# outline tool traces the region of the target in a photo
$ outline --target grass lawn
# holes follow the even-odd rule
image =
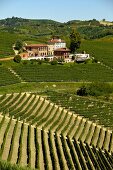
[[[19,83],[11,85],[4,86],[0,86],[0,94],[11,93],[16,92],[14,93],[19,92],[36,92],[34,93],[48,90],[62,91],[67,92],[74,92],[80,87],[82,83],[80,82],[74,83],[73,81],[72,83],[66,82],[42,82],[38,83],[36,82],[32,82],[28,83],[26,82],[24,83]]]

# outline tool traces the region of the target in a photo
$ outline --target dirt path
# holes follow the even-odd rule
[[[6,58],[0,58],[0,61],[6,61],[11,60],[15,57],[10,57]]]

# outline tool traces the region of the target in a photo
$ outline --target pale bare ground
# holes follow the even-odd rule
[[[45,99],[40,98],[40,99],[37,105],[30,115],[28,115],[30,116],[26,118],[26,120],[30,118],[31,116],[35,116],[35,115],[38,111],[38,110],[42,104],[44,100]],[[33,121],[31,120],[28,121],[29,123]]]
[[[50,104],[49,108],[48,108],[45,113],[44,110],[41,118],[42,119],[38,120],[36,123],[33,124],[35,125],[41,121],[41,120],[46,119],[44,122],[42,122],[40,126],[37,126],[41,128],[43,125],[44,127],[44,125],[47,121],[50,115],[51,114],[49,114],[53,106],[53,104]]]
[[[18,124],[17,130],[15,136],[14,142],[12,155],[11,159],[11,163],[15,163],[16,165],[18,156],[19,140],[21,132],[21,128],[22,124],[20,121]]]
[[[51,136],[52,135],[51,137],[52,145],[54,149],[53,150],[55,158],[57,169],[59,170],[60,168],[58,157],[56,148],[55,143],[55,142],[54,138],[55,140],[54,135],[52,132]]]
[[[36,100],[35,95],[32,95],[32,96],[28,102],[26,106],[26,111],[25,110],[24,115],[19,116],[21,117],[24,116],[29,112],[36,102],[35,98]],[[23,108],[23,112],[25,109],[25,108]],[[30,103],[30,107],[29,105]],[[32,103],[32,104],[31,105],[31,103]],[[21,112],[21,111],[20,110],[20,112]]]
[[[47,133],[43,131],[44,135],[44,139],[42,140],[44,140],[44,144],[45,148],[43,149],[46,149],[47,157],[48,163],[48,167],[50,170],[54,169],[52,167],[52,160],[51,159],[49,146],[48,139],[48,133]]]
[[[110,136],[111,138],[112,132],[109,130],[107,130],[107,134],[105,139],[104,142],[103,147],[107,150],[109,150]]]
[[[68,116],[66,111],[63,111],[64,115],[64,117],[62,117],[58,123],[59,123],[58,126],[57,126],[55,131],[58,133],[61,133],[61,130],[65,127],[67,123],[66,120],[68,121],[69,117],[70,116]]]
[[[35,159],[36,155],[34,154],[36,154],[35,147],[35,143],[34,134],[35,136],[34,131],[34,127],[31,127],[31,132],[30,137],[31,135],[30,140],[30,146],[31,154],[31,158],[30,163],[31,161],[31,167],[35,169]]]
[[[100,134],[98,138],[97,146],[98,148],[102,148],[105,136],[105,133],[106,129],[105,128],[101,128]]]
[[[14,93],[11,99],[7,101],[7,103],[3,106],[7,106],[10,102],[14,101],[15,97],[19,94]],[[12,94],[11,93],[11,95],[12,95]]]
[[[49,102],[46,102],[44,101],[43,105],[42,105],[40,110],[37,110],[37,112],[33,120],[32,120],[28,122],[33,124],[36,123],[34,121],[36,118],[39,122],[40,119],[38,118],[41,116],[42,118],[43,112],[44,114],[47,106],[48,108]],[[33,122],[34,122],[34,123],[33,123]]]
[[[6,101],[11,94],[7,94],[6,96],[0,103],[1,104]]]
[[[76,135],[73,137],[77,140],[78,140],[82,132],[86,122],[86,119],[83,118],[81,123],[79,127],[78,126],[78,131]]]
[[[37,129],[37,134],[38,138],[37,141],[38,139],[39,149],[39,168],[40,170],[44,170],[45,169],[44,166],[44,161],[42,147],[41,134],[41,130],[39,129]]]
[[[27,165],[27,138],[28,130],[28,126],[24,126],[24,129],[22,141],[22,149],[21,153],[22,155],[21,156],[20,165],[25,166]]]
[[[4,117],[1,117],[2,112],[0,112],[0,124],[1,122],[3,118]]]
[[[96,124],[94,123],[92,123],[90,129],[89,134],[87,134],[85,141],[87,143],[90,145],[91,143],[91,139],[92,141],[93,136],[96,126]]]
[[[67,125],[68,121],[70,118],[70,116],[66,110],[64,110],[63,115],[64,113],[64,118],[62,119],[61,120],[59,123],[58,127],[57,125],[58,131],[56,128],[57,133],[61,133],[61,130]],[[60,129],[59,127],[60,125]]]
[[[70,134],[68,135],[72,137],[73,137],[77,130],[79,126],[81,121],[82,121],[82,117],[80,117],[78,116],[74,127]]]
[[[27,102],[27,104],[26,102],[24,106],[19,113],[24,112],[24,111],[29,105],[33,98],[33,95],[30,96],[28,96],[27,95],[26,100],[29,98],[27,97],[30,97],[28,101]],[[17,114],[18,114],[18,113],[17,112]],[[15,113],[15,115],[16,115],[16,114]]]
[[[67,165],[67,161],[66,161],[62,147],[62,144],[60,136],[57,135],[58,143],[60,151],[61,157],[63,161],[64,165],[64,170],[69,170]]]
[[[54,121],[53,119],[53,124],[56,120],[58,122],[53,126],[52,124],[53,128],[52,126],[52,131],[55,131],[57,127],[58,127],[62,120],[65,116],[64,111],[64,109],[62,109],[60,113],[58,111],[58,115]],[[61,114],[61,118],[59,119],[60,114]],[[62,113],[62,111],[63,111],[63,112]]]
[[[36,108],[38,104],[37,102],[38,102],[39,97],[37,98],[36,96],[36,100],[34,100],[32,104],[24,115],[21,116],[21,119],[24,119],[22,118],[26,119],[31,116],[34,111]],[[29,113],[30,112],[32,113]]]
[[[1,146],[3,142],[4,134],[8,124],[9,120],[10,119],[5,119],[5,120],[0,130],[0,149],[1,147]]]
[[[13,60],[15,58],[13,57],[8,57],[6,58],[0,58],[0,61],[4,61]]]
[[[92,122],[91,121],[87,121],[86,123],[86,127],[84,128],[82,136],[80,138],[81,141],[84,142],[86,138],[86,137],[89,132],[91,125]]]
[[[15,108],[13,111],[14,111],[23,105],[23,104],[26,100],[29,95],[27,93],[26,95],[22,101],[17,105],[16,103]],[[24,94],[23,93],[23,95],[24,95]]]
[[[57,109],[58,109],[58,107],[54,106],[54,108],[53,111],[51,112],[51,115],[49,116],[49,118],[44,126],[44,129],[47,131],[48,131],[52,123],[53,123],[54,116],[57,116]],[[46,126],[46,124],[48,123],[48,121],[50,121],[51,120],[51,122],[49,122],[49,124]],[[51,119],[52,119],[52,120]]]
[[[21,94],[15,102],[13,103],[12,104],[9,108],[15,106],[16,109],[17,106],[15,105],[18,105],[18,102],[20,99],[24,94],[25,93],[21,93]],[[18,94],[18,93],[17,92],[17,94]],[[11,95],[11,94],[10,93],[10,95]]]
[[[15,124],[15,121],[11,121],[11,122],[7,135],[5,144],[3,152],[2,157],[3,160],[7,160],[10,148],[12,135],[13,133],[14,128]]]
[[[113,154],[113,134],[112,132],[111,139],[111,140],[109,148],[110,152],[112,152]]]
[[[94,144],[92,145],[96,146],[98,139],[99,133],[101,128],[102,127],[97,125],[96,128],[95,132],[94,132],[91,144]]]

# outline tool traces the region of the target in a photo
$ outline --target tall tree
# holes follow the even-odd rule
[[[21,50],[23,46],[23,44],[21,40],[17,40],[15,44],[15,49],[17,50]]]
[[[70,49],[73,54],[78,48],[80,48],[81,41],[81,37],[79,33],[77,31],[73,30],[70,34]]]

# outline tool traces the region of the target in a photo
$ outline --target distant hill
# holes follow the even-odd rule
[[[102,24],[104,23],[96,20],[97,19],[83,21],[79,20],[74,20],[63,23],[52,20],[44,19],[27,19],[15,17],[11,17],[13,18],[8,18],[0,20],[0,57],[11,55],[13,55],[12,46],[15,42],[18,38],[19,39],[28,43],[45,43],[53,36],[58,36],[63,39],[67,42],[67,46],[69,46],[69,36],[72,29],[76,29],[81,35],[82,39],[97,39],[102,38],[108,36],[112,36],[113,34],[113,27],[112,22],[106,22],[110,24]]]
[[[106,26],[113,26],[113,22],[105,21],[101,20],[103,21],[100,21],[100,24]]]
[[[113,35],[113,23],[111,22],[105,21],[101,22],[96,20],[97,19],[83,21],[77,20],[68,21],[67,23],[63,23],[51,20],[45,19],[26,19],[15,17],[11,17],[13,18],[8,18],[1,20],[0,21],[0,31],[2,31],[14,33],[30,35],[37,36],[46,36],[51,35],[68,36],[73,28],[78,30],[81,34],[83,38],[92,39],[99,38],[103,37],[107,35]]]

